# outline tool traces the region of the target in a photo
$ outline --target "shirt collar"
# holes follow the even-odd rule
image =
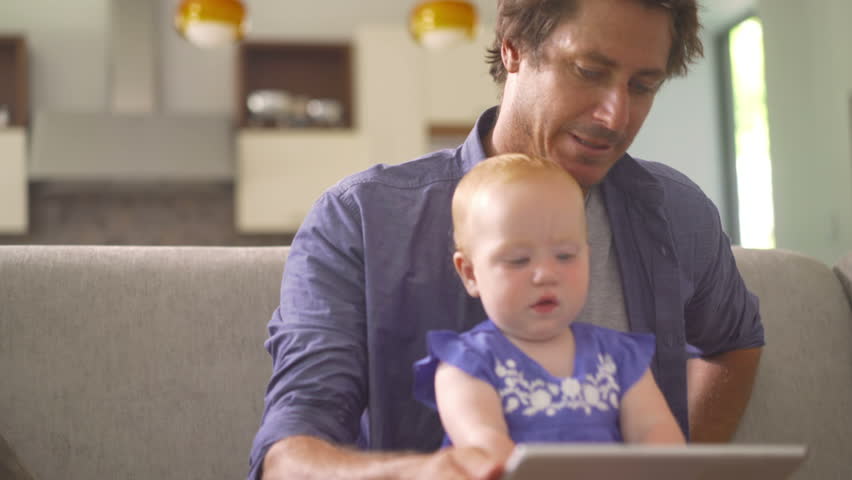
[[[494,127],[496,123],[499,107],[495,106],[490,108],[481,114],[474,127],[462,145],[460,154],[463,172],[465,173],[482,160],[486,158],[485,147],[484,149],[483,140]]]
[[[624,154],[612,168],[603,181],[604,188],[611,186],[623,191],[633,198],[638,200],[647,207],[655,209],[661,206],[664,200],[664,190],[659,180],[642,164],[628,154]]]

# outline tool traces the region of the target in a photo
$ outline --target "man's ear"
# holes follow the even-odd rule
[[[453,262],[457,272],[468,294],[474,297],[478,297],[479,295],[476,279],[472,263],[465,256],[462,252],[456,251],[453,256]]]
[[[510,73],[517,73],[520,66],[520,52],[517,46],[509,40],[503,39],[501,46],[501,53],[502,61],[507,72]]]

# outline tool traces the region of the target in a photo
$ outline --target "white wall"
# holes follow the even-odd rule
[[[0,32],[26,35],[28,44],[30,73],[30,108],[32,113],[44,110],[71,110],[100,111],[105,109],[107,104],[107,21],[108,15],[107,0],[26,0],[1,0],[0,5]]]
[[[180,0],[154,0],[160,2],[160,65],[161,107],[165,113],[176,114],[215,114],[231,116],[235,110],[236,94],[236,47],[230,46],[214,49],[204,49],[193,46],[179,36],[173,27],[173,18]],[[282,6],[290,2],[279,2]]]
[[[850,101],[852,97],[852,32],[848,25],[852,15],[852,3],[847,0],[819,0],[808,2],[797,0],[760,0],[759,13],[763,22],[766,60],[767,92],[776,219],[776,240],[779,247],[805,252],[831,264],[852,248],[852,152],[850,148]]]

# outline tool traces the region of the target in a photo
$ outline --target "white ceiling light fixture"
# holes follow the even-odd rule
[[[471,2],[460,0],[434,0],[419,2],[410,13],[409,28],[412,35],[418,43],[429,49],[441,49],[468,42],[472,42],[476,37],[477,19],[477,12],[475,7]]]
[[[239,41],[244,37],[246,26],[246,8],[241,0],[184,0],[179,6],[175,16],[175,27],[180,34],[190,42],[200,47],[207,48],[230,44]]]

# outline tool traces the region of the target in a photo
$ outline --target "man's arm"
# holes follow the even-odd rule
[[[364,479],[433,480],[496,480],[501,473],[501,466],[492,460],[481,450],[474,448],[445,448],[433,454],[393,453],[366,453],[340,448],[316,438],[305,436],[295,436],[276,442],[267,452],[263,465],[263,480],[360,480]]]
[[[701,205],[691,205],[682,213],[695,212],[694,219],[700,219],[701,228],[691,237],[692,275],[697,280],[693,294],[685,309],[686,329],[686,341],[701,353],[701,358],[687,360],[687,393],[690,442],[726,442],[732,440],[750,398],[764,340],[764,331],[757,297],[748,290],[737,266],[729,239],[722,229],[718,211],[706,196]]]
[[[306,218],[291,246],[281,291],[281,303],[269,324],[270,336],[265,345],[273,360],[273,371],[265,399],[264,415],[251,451],[249,478],[273,480],[326,479],[425,479],[493,480],[499,475],[501,467],[477,449],[447,448],[433,454],[398,453],[368,453],[341,446],[356,444],[361,415],[366,407],[369,378],[366,333],[364,248],[359,213],[332,191],[323,195]]]
[[[687,373],[688,379],[688,399],[690,434],[690,441],[698,443],[718,443],[730,441],[735,433],[750,398],[761,354],[763,348],[749,348],[730,351],[710,357],[689,360]]]

